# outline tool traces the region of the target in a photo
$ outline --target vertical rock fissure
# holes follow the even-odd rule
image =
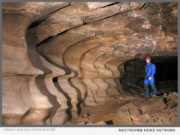
[[[67,93],[63,90],[58,82],[58,77],[61,77],[59,76],[57,77],[55,77],[53,78],[53,82],[55,86],[59,91],[60,92],[65,96],[67,100],[67,104],[68,106],[66,110],[66,114],[67,113],[69,117],[68,120],[71,120],[72,118],[72,108],[71,99]]]

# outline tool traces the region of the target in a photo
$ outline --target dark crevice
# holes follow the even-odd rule
[[[31,29],[39,25],[46,20],[46,18],[43,18],[39,19],[31,24],[28,28]]]
[[[163,100],[163,102],[167,105],[168,100],[167,102],[167,98],[164,97]]]
[[[112,120],[109,120],[104,122],[108,125],[113,125],[114,124]]]
[[[106,5],[100,8],[104,8],[118,4],[120,2],[113,2],[113,3]]]
[[[81,105],[83,105],[84,102],[83,101],[80,89],[73,84],[72,79],[76,78],[78,75],[78,73],[74,71],[74,76],[68,79],[69,84],[74,88],[77,94],[77,100],[78,102],[76,108],[77,106],[77,114],[80,115],[82,110]]]
[[[145,3],[141,6],[140,10],[148,8],[150,4],[151,3],[147,2]]]
[[[45,75],[41,75],[37,76],[35,81],[36,81],[37,86],[42,94],[46,96],[46,98],[47,96],[50,102],[53,106],[50,110],[52,110],[49,112],[51,112],[48,118],[50,121],[51,124],[52,122],[53,116],[55,115],[57,110],[60,106],[60,105],[57,100],[56,96],[52,95],[48,90],[45,83]]]
[[[60,8],[56,9],[45,15],[41,17],[37,20],[32,23],[31,24],[28,28],[31,29],[41,24],[45,21],[46,21],[48,17],[62,9],[67,7],[71,5],[69,4],[66,5]]]
[[[63,94],[67,100],[68,109],[67,107],[66,112],[68,114],[69,118],[67,119],[71,120],[72,118],[72,108],[71,99],[67,93],[63,91],[63,90],[59,84],[58,81],[58,77],[54,77],[53,80],[53,82],[54,86],[58,89],[56,90],[60,90],[58,91]]]
[[[28,50],[27,48],[28,54],[28,55],[32,64],[35,68],[39,69],[44,72],[46,73],[50,73],[51,71],[44,66],[43,66],[40,56],[36,50],[36,46],[32,43],[32,38],[27,32],[26,36],[27,46]]]
[[[69,31],[73,29],[75,29],[83,25],[79,25],[74,27],[73,27],[66,30],[60,32],[48,37],[45,39],[41,41],[36,45],[37,47],[38,48],[41,44],[46,43],[47,43],[52,40],[59,36],[64,34]]]

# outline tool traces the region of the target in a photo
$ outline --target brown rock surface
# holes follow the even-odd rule
[[[70,122],[77,124],[88,124],[102,125],[110,123],[117,124],[158,124],[171,124],[175,122],[175,109],[177,105],[177,100],[172,95],[167,98],[167,104],[164,103],[161,98],[153,98],[147,101],[141,97],[142,91],[133,94],[129,91],[123,89],[119,79],[121,75],[124,63],[128,60],[141,56],[145,53],[150,53],[154,56],[176,56],[177,20],[177,3],[149,3],[127,2],[81,2],[77,3],[57,2],[27,2],[25,3],[3,3],[3,62],[3,112],[4,124],[35,124],[39,125],[48,124],[67,124]],[[90,107],[92,111],[87,111],[90,115],[89,122],[80,117],[86,107]],[[172,110],[171,115],[167,116],[164,114]],[[91,113],[94,108],[96,113],[91,116]]]

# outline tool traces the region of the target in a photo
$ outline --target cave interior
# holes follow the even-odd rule
[[[79,125],[83,126],[90,125],[98,126],[111,125],[173,125],[177,123],[177,74],[178,70],[177,57],[177,2],[166,2],[162,3],[130,1],[131,2],[36,2],[12,3],[4,2],[2,6],[3,30],[2,80],[3,86],[2,97],[2,119],[4,125],[46,125],[51,126],[58,125]],[[146,53],[152,54],[152,61],[156,66],[156,74],[155,76],[157,88],[163,93],[160,96],[147,98],[143,97],[144,87],[143,82],[144,80],[145,62],[143,58]]]

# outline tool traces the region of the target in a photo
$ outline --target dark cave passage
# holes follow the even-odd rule
[[[152,58],[152,64],[153,62],[156,66],[156,76],[155,74],[156,85],[157,87],[162,93],[177,92],[177,66],[178,68],[177,61],[177,56],[155,56],[153,57]],[[133,60],[126,61],[124,64],[124,70],[120,78],[120,81],[124,89],[131,92],[132,93],[138,93],[136,94],[143,92],[144,84],[143,84],[145,73],[145,61],[142,59],[131,59]]]

